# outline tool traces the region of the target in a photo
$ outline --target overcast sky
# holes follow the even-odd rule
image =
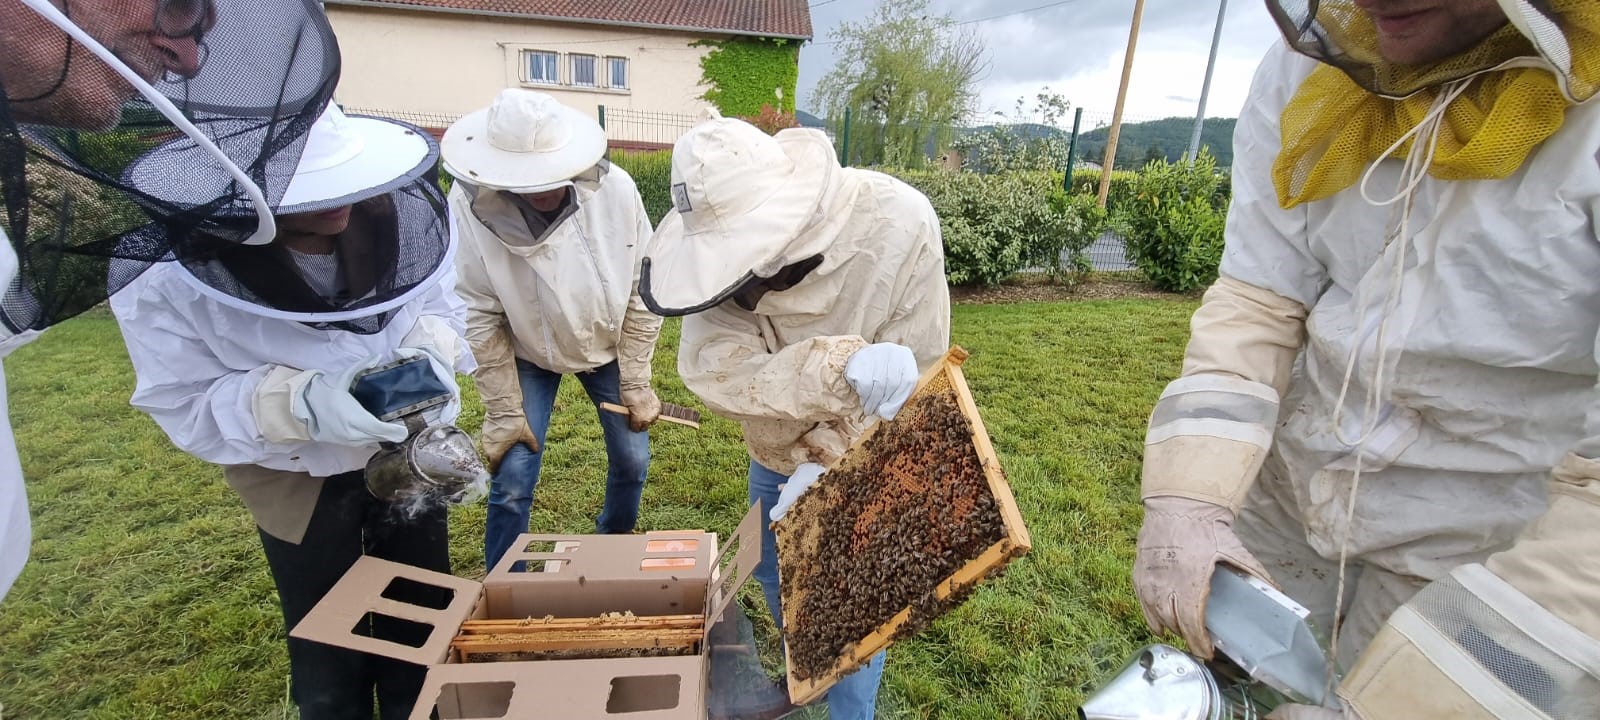
[[[1086,127],[1107,122],[1114,107],[1134,2],[1130,0],[930,0],[931,8],[961,21],[973,20],[987,46],[989,69],[980,82],[983,116],[994,110],[1010,112],[1018,96],[1031,99],[1044,85],[1065,96],[1074,106],[1086,108]],[[1217,0],[1147,0],[1125,114],[1131,120],[1195,115],[1218,6]],[[1235,117],[1242,107],[1255,66],[1279,35],[1261,0],[1229,0],[1207,117]],[[842,21],[863,20],[877,7],[877,0],[811,0],[815,40],[801,48],[799,106],[813,112],[812,89],[835,62],[831,33]]]

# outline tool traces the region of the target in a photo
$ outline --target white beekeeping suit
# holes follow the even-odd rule
[[[1304,134],[1286,126],[1307,86],[1327,79],[1329,69],[1280,45],[1262,64],[1236,131],[1233,203],[1220,279],[1196,314],[1182,377],[1169,386],[1152,416],[1143,476],[1147,514],[1134,578],[1151,625],[1181,631],[1194,650],[1210,654],[1209,638],[1193,617],[1214,561],[1268,575],[1308,608],[1322,631],[1338,626],[1340,662],[1355,664],[1338,691],[1351,717],[1592,718],[1600,700],[1600,483],[1600,361],[1600,249],[1595,230],[1600,201],[1600,108],[1588,102],[1600,77],[1599,18],[1592,3],[1501,1],[1512,20],[1479,46],[1513,48],[1482,63],[1440,63],[1447,75],[1423,82],[1419,105],[1395,104],[1414,129],[1358,181],[1326,193],[1305,192],[1323,172],[1283,162]],[[1339,69],[1377,98],[1405,97],[1388,84],[1398,75],[1355,65],[1360,54],[1334,18],[1364,18],[1346,2],[1326,2],[1284,24],[1292,47]],[[1499,171],[1453,177],[1468,106],[1497,92],[1527,104],[1503,126],[1481,125],[1513,162]],[[1339,713],[1295,707],[1278,717],[1311,717]],[[1331,123],[1350,121],[1323,108]]]
[[[348,117],[331,105],[312,133],[295,182],[284,196],[284,215],[348,212],[348,223],[329,254],[309,256],[279,242],[260,247],[228,247],[207,258],[167,263],[143,274],[110,300],[138,379],[131,403],[152,416],[178,448],[211,463],[309,475],[267,484],[227,476],[264,531],[296,543],[310,520],[324,478],[363,469],[380,445],[365,431],[388,432],[362,417],[347,433],[336,427],[345,417],[318,417],[318,379],[401,360],[427,348],[446,384],[453,388],[455,370],[469,372],[476,366],[464,340],[466,305],[455,293],[454,244],[439,192],[428,175],[437,160],[437,147],[418,129],[388,119]],[[430,424],[454,422],[460,402],[450,402]],[[350,395],[348,377],[332,388],[334,395]],[[397,426],[389,442],[405,439],[405,428]],[[165,155],[160,148],[146,156],[152,162]]]
[[[831,462],[859,434],[872,411],[845,369],[863,347],[880,343],[909,347],[918,368],[928,368],[949,345],[949,301],[939,223],[926,198],[901,182],[880,173],[839,167],[827,138],[816,131],[783,131],[773,139],[746,140],[760,134],[739,121],[718,119],[700,126],[674,157],[676,211],[664,218],[651,246],[641,291],[654,310],[666,316],[684,315],[678,367],[686,385],[716,412],[741,422],[752,459],[786,475],[805,462]],[[737,295],[752,281],[781,275],[781,269],[820,258],[796,286],[768,292],[747,309]],[[770,167],[789,162],[760,156],[781,147],[793,157],[798,179],[776,193],[739,166]],[[749,213],[738,220],[757,226],[732,233],[737,213]]]
[[[14,436],[9,417],[4,371],[0,366],[0,600],[5,595],[20,573],[27,559],[30,540],[30,522],[25,488]],[[4,232],[0,228],[0,282],[8,285],[16,278],[17,270],[16,254]]]

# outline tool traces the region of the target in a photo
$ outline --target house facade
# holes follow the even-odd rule
[[[702,43],[742,38],[769,38],[802,43],[812,35],[807,0],[325,0],[326,11],[340,43],[344,67],[336,100],[351,112],[392,116],[436,131],[469,111],[485,106],[502,88],[521,87],[548,92],[565,104],[604,122],[615,145],[667,146],[709,108],[700,60],[715,48]]]

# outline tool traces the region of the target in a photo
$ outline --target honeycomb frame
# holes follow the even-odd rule
[[[969,354],[957,345],[921,376],[905,407],[909,409],[933,402],[928,395],[953,393],[956,407],[969,425],[972,447],[1003,527],[999,538],[929,589],[919,589],[917,594],[932,603],[907,604],[863,637],[846,643],[825,673],[799,675],[792,648],[796,616],[810,590],[801,586],[805,579],[783,586],[785,654],[791,702],[804,705],[822,697],[832,686],[900,638],[955,608],[980,581],[999,573],[1009,562],[1031,550],[1031,539],[960,367]],[[830,478],[834,470],[873,466],[886,475],[905,471],[890,464],[903,458],[896,456],[875,464],[868,450],[879,433],[894,432],[917,420],[901,415],[894,421],[873,423],[797,502],[780,522],[772,524],[777,537],[780,567],[816,567],[829,559],[822,556],[820,514],[835,511],[840,498],[837,486],[830,492],[828,482],[836,477],[861,478],[860,473],[842,473]],[[935,533],[949,528],[930,526],[921,531]],[[872,522],[862,514],[854,522]],[[917,624],[910,627],[915,613]],[[930,474],[936,469],[924,467]]]

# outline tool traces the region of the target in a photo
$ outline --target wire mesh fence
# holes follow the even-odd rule
[[[379,109],[345,107],[343,111],[348,115],[362,115],[388,118],[407,123],[428,131],[436,137],[442,136],[443,132],[461,116],[457,115],[416,111],[403,111]]]
[[[612,146],[633,149],[670,149],[674,143],[701,119],[695,116],[684,114],[648,111],[600,106],[598,116]]]

